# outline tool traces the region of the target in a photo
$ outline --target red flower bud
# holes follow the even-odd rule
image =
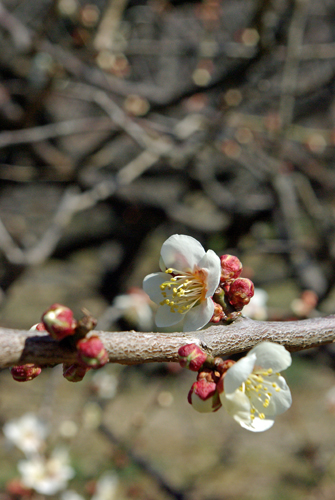
[[[22,382],[29,381],[35,378],[40,374],[42,370],[40,367],[36,366],[33,364],[24,364],[26,365],[22,365],[14,366],[10,369],[12,376],[15,381]]]
[[[68,381],[73,382],[78,382],[82,380],[87,372],[90,368],[82,365],[80,364],[73,364],[69,365],[64,363],[63,366],[63,375]]]
[[[180,365],[184,368],[187,368],[193,371],[197,372],[201,367],[207,358],[207,354],[202,351],[196,344],[189,344],[183,346],[179,348],[178,352],[179,360]]]
[[[215,302],[214,303],[214,312],[212,317],[210,321],[212,323],[218,323],[224,319],[225,319],[226,316],[221,305]]]
[[[56,303],[51,306],[47,309],[42,316],[42,321],[46,330],[48,331],[51,337],[57,340],[61,340],[68,336],[73,335],[75,331],[77,325],[77,321],[73,318],[73,314],[72,310],[65,306]]]
[[[43,323],[41,322],[39,323],[38,323],[34,325],[30,328],[30,331],[46,331],[46,330]]]
[[[221,284],[232,281],[240,276],[242,269],[242,264],[239,259],[235,256],[230,255],[226,254],[220,257],[221,265],[221,275],[220,282]]]
[[[81,339],[77,344],[77,350],[78,358],[79,362],[86,366],[90,368],[99,368],[106,364],[109,360],[108,354],[102,342],[98,336],[93,336]]]
[[[194,382],[188,395],[188,402],[193,406],[195,410],[202,413],[213,412],[217,411],[222,405],[220,399],[216,384],[215,382],[209,382],[204,378]]]
[[[249,303],[254,294],[254,285],[250,279],[244,278],[238,278],[231,284],[228,292],[227,293],[227,297],[231,305],[233,305],[237,310],[241,310],[245,305]]]

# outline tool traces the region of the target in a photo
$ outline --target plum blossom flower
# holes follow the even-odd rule
[[[238,361],[228,369],[224,378],[224,392],[220,395],[222,404],[229,414],[243,427],[254,432],[260,432],[268,429],[273,425],[275,416],[286,411],[292,404],[291,394],[285,379],[278,373],[291,365],[291,354],[282,346],[268,342],[262,342],[251,350],[246,356]]]
[[[55,449],[49,458],[43,457],[45,456],[36,455],[27,460],[19,461],[18,466],[19,471],[21,474],[21,480],[25,487],[34,489],[37,492],[46,495],[53,495],[65,489],[67,485],[67,483],[75,474],[73,469],[69,464],[68,452],[64,449]]]
[[[27,455],[35,454],[39,452],[43,446],[49,430],[47,425],[33,413],[28,413],[17,419],[9,421],[3,426],[3,432],[7,440],[11,442]]]
[[[144,290],[154,302],[160,304],[155,319],[157,327],[166,327],[174,325],[184,320],[183,327],[184,331],[191,331],[200,329],[210,321],[214,312],[214,305],[212,297],[219,284],[221,271],[220,258],[211,250],[205,251],[201,244],[195,239],[189,236],[176,234],[168,238],[163,244],[161,250],[160,267],[163,272],[150,274],[144,278],[143,285]]]
[[[113,305],[128,322],[135,325],[139,330],[148,331],[152,326],[152,319],[153,315],[152,310],[149,304],[150,300],[147,294],[142,289],[135,287],[129,289],[127,294],[117,296],[114,300]]]

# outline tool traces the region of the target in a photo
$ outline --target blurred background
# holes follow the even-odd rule
[[[335,95],[335,0],[174,0],[2,0],[0,6],[0,322],[3,327],[29,329],[51,303],[60,302],[72,308],[78,318],[84,306],[97,318],[100,330],[155,330],[153,305],[141,290],[144,275],[158,270],[159,251],[166,238],[175,233],[191,235],[216,252],[237,254],[244,266],[243,275],[254,281],[257,293],[244,313],[254,319],[287,321],[335,313]],[[135,367],[107,366],[74,385],[63,379],[60,367],[43,371],[37,379],[24,385],[13,381],[7,370],[0,373],[0,420],[3,425],[31,412],[49,427],[38,452],[50,457],[57,446],[65,447],[73,473],[51,497],[36,488],[24,493],[14,480],[21,477],[17,466],[25,455],[4,432],[0,439],[0,500],[24,498],[90,499],[273,500],[333,500],[335,496],[335,354],[332,345],[295,354],[293,364],[286,374],[293,393],[293,407],[267,432],[256,436],[239,427],[223,410],[209,415],[196,414],[185,399],[195,377],[173,364],[155,364]],[[99,477],[112,478],[102,497]]]

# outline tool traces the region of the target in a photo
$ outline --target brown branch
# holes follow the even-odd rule
[[[285,346],[290,351],[297,351],[326,344],[335,342],[335,315],[330,316],[290,322],[263,322],[242,318],[229,325],[216,325],[200,332],[180,333],[147,333],[131,331],[123,332],[92,332],[99,335],[109,353],[110,362],[132,365],[151,362],[178,361],[178,348],[188,343],[196,343],[213,356],[224,356],[249,350],[260,342],[265,340],[275,342]],[[0,328],[0,367],[5,368],[16,364],[35,363],[42,366],[76,361],[76,353],[67,346],[53,340],[42,332],[32,331],[23,331]]]

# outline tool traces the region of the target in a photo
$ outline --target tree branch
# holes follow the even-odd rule
[[[265,340],[275,342],[285,346],[290,351],[297,351],[330,343],[335,342],[335,315],[324,317],[297,321],[283,322],[264,322],[241,318],[229,325],[216,325],[200,332],[178,333],[147,333],[131,331],[121,332],[91,332],[100,336],[109,354],[110,362],[132,365],[151,362],[178,361],[178,348],[189,343],[195,343],[199,345],[208,353],[214,356],[225,356],[249,350],[260,342]],[[69,363],[76,361],[76,353],[64,341],[60,343],[53,340],[43,332],[33,331],[23,331],[0,328],[0,369],[18,364],[33,363],[42,366],[52,365],[64,362]]]

